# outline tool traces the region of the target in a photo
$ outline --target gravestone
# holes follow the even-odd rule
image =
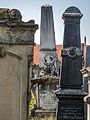
[[[0,120],[24,120],[28,119],[28,108],[29,98],[28,100],[29,90],[28,85],[30,72],[29,69],[30,65],[33,61],[33,54],[34,38],[34,34],[38,27],[39,26],[35,24],[33,20],[32,20],[28,22],[23,22],[21,13],[16,9],[12,9],[12,10],[5,8],[0,8]]]
[[[40,35],[40,62],[39,67],[45,72],[43,72],[44,74],[43,75],[41,74],[35,78],[33,79],[32,84],[35,80],[37,85],[36,91],[38,91],[36,95],[37,95],[37,104],[38,110],[36,112],[41,110],[45,110],[42,113],[46,111],[46,113],[52,112],[53,111],[55,112],[57,101],[57,99],[54,93],[53,94],[53,90],[57,89],[56,88],[57,83],[58,85],[59,79],[57,77],[59,73],[59,62],[56,51],[55,34],[54,28],[53,13],[52,6],[48,5],[43,5],[41,8],[41,18]],[[54,85],[53,83],[54,81]]]
[[[58,77],[54,76],[46,76],[45,74],[45,79],[43,76],[42,79],[39,85],[39,97],[38,95],[39,99],[39,107],[43,110],[48,110],[55,111],[56,110],[57,100],[57,99],[53,91],[56,89],[56,84],[57,86],[59,79],[58,81]]]
[[[55,96],[52,91],[52,88],[51,90],[49,89],[50,90],[45,90],[41,92],[40,93],[40,97],[39,95],[40,99],[40,108],[46,110],[55,110],[56,109],[57,101],[56,103],[57,100]]]
[[[56,48],[55,35],[54,26],[53,13],[52,6],[51,6],[47,4],[41,7],[41,22],[40,37],[40,63],[39,65],[40,67],[45,69],[46,74],[51,76],[52,75],[54,74],[57,75],[58,69],[57,63],[58,59],[57,57]],[[56,88],[55,86],[57,85],[52,85],[52,81],[51,84],[48,85],[47,83],[43,84],[41,84],[41,87],[39,91],[42,91],[38,93],[40,93],[40,108],[48,110],[50,109],[53,110],[56,108],[56,104],[55,95],[51,92]],[[47,76],[48,77],[48,81],[49,81],[49,77]],[[48,107],[49,105],[50,103],[50,107]]]
[[[63,47],[61,54],[62,54],[62,68],[61,73],[60,90],[59,88],[56,92],[56,95],[59,100],[58,105],[57,116],[57,120],[85,120],[84,115],[84,101],[83,99],[86,94],[84,93],[83,88],[83,79],[80,71],[82,68],[82,61],[83,53],[81,47],[80,30],[80,20],[83,15],[82,14],[78,8],[72,6],[72,7],[67,8],[63,15],[64,24],[65,24],[64,30],[64,34]]]

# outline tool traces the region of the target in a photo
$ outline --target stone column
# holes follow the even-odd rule
[[[40,50],[44,49],[48,49],[55,50],[56,49],[55,36],[54,26],[53,13],[52,6],[48,5],[43,5],[41,8],[41,19],[40,34]]]
[[[63,49],[61,55],[62,53],[62,67],[61,74],[60,89],[56,91],[56,96],[57,96],[59,100],[58,104],[57,119],[58,120],[84,120],[84,102],[83,97],[84,99],[85,94],[82,87],[83,87],[83,79],[81,74],[80,71],[82,67],[82,59],[83,53],[81,47],[80,30],[80,20],[82,16],[82,14],[78,8],[74,7],[70,7],[64,12],[63,17],[64,23],[65,25],[64,32]]]
[[[56,52],[56,48],[55,35],[54,26],[53,13],[52,6],[48,5],[45,5],[41,7],[41,19],[40,34],[40,62],[39,66],[42,68],[47,68],[48,73],[50,73],[48,72],[53,73],[58,71],[56,69],[58,68],[57,63],[58,60]]]

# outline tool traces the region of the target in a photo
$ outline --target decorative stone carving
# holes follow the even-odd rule
[[[15,9],[10,10],[8,11],[10,20],[12,20],[21,21],[22,17],[22,16],[19,10]]]
[[[64,56],[74,57],[77,56],[83,56],[83,52],[82,49],[75,47],[71,47],[69,48],[65,48],[61,51],[61,55]]]
[[[35,31],[38,27],[39,26],[35,24],[34,20],[29,20],[29,22],[23,22],[22,20],[22,16],[19,10],[15,9],[10,9],[12,10],[5,8],[1,8],[0,11],[0,26],[4,26],[0,28],[1,29],[0,32],[0,44],[19,44],[17,45],[24,44],[22,45],[34,44],[34,39],[33,34],[34,36]]]
[[[8,10],[10,9],[4,8],[0,8],[0,22],[5,21],[9,18],[8,14]]]
[[[43,61],[46,66],[49,66],[53,64],[54,62],[54,58],[52,54],[48,53],[47,52],[43,58]]]
[[[0,8],[0,22],[4,21],[2,22],[11,21],[15,20],[15,23],[17,21],[21,21],[22,17],[22,16],[19,10],[15,9],[9,10],[11,9],[4,8]]]

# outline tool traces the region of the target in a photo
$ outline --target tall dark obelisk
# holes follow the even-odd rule
[[[80,30],[80,20],[83,15],[82,14],[78,8],[74,7],[70,7],[64,12],[63,17],[64,23],[65,25],[64,32],[63,49],[61,55],[62,53],[62,67],[61,74],[60,89],[56,91],[56,96],[57,96],[59,100],[58,105],[57,116],[57,120],[85,120],[84,117],[84,102],[83,97],[84,99],[85,94],[83,90],[83,79],[81,74],[80,71],[82,68],[82,60],[83,53],[81,47]]]
[[[45,6],[44,4],[41,8],[41,19],[40,34],[40,62],[39,66],[42,68],[46,68],[48,73],[51,72],[52,75],[54,73],[57,72],[57,67],[58,69],[57,63],[58,57],[57,59],[56,49],[55,34],[54,27],[53,12],[52,6],[51,6],[47,4]]]

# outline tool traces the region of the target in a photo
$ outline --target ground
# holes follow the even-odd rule
[[[46,117],[41,118],[43,117],[34,117],[29,119],[32,120],[56,120],[56,117],[51,115],[52,116]]]

